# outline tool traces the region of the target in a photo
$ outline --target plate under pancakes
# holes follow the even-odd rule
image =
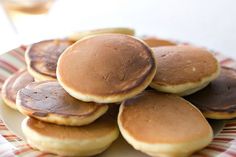
[[[55,81],[44,81],[40,82],[35,82],[28,85],[27,87],[20,90],[17,95],[17,100],[16,102],[18,110],[22,113],[40,120],[57,124],[64,125],[78,126],[83,125],[89,124],[94,121],[102,115],[108,110],[108,105],[104,104],[100,104],[92,102],[83,102],[72,97]]]
[[[30,83],[34,81],[34,78],[30,75],[26,69],[22,70],[21,70],[12,75],[4,82],[1,92],[2,97],[5,103],[10,107],[14,109],[16,109],[16,95],[18,91],[26,86]]]
[[[223,67],[222,66],[221,71],[219,77],[215,80],[213,81],[205,88],[192,95],[186,97],[186,99],[193,103],[193,104],[201,110],[205,117],[215,119],[231,119],[236,117],[236,70],[231,68]]]
[[[62,52],[69,46],[73,43],[72,41],[59,39],[55,39],[53,40],[46,40],[36,43],[35,43],[28,47],[25,54],[26,61],[28,70],[30,74],[34,77],[36,81],[53,80],[57,79],[56,78],[56,68],[58,59]]]
[[[118,120],[119,127],[122,134],[125,139],[136,149],[146,153],[152,156],[162,156],[181,157],[188,156],[195,151],[199,150],[208,145],[211,141],[213,136],[211,127],[206,120],[199,110],[181,97],[169,94],[160,93],[153,91],[146,91],[133,98],[129,99],[122,103],[119,113]]]
[[[105,103],[119,102],[135,95],[145,89],[150,83],[156,71],[156,66],[152,51],[145,43],[133,37],[119,34],[104,34],[83,39],[78,41],[66,50],[59,58],[57,69],[57,77],[59,82],[69,94],[78,99],[85,101],[91,101]]]
[[[54,153],[59,155],[68,156],[89,156],[94,155],[100,153],[109,147],[109,145],[119,136],[119,131],[116,122],[112,118],[107,115],[105,115],[100,118],[94,122],[88,125],[84,126],[75,127],[69,126],[62,126],[44,122],[31,118],[26,118],[22,123],[22,130],[26,137],[28,143],[35,148],[40,149],[38,150]]]
[[[216,58],[208,50],[201,48],[190,46],[180,45],[178,46],[166,46],[154,48],[153,47],[154,55],[157,61],[157,71],[155,76],[150,86],[159,91],[176,94],[182,96],[191,94],[205,87],[209,82],[213,80],[219,75],[220,67],[218,62]]]

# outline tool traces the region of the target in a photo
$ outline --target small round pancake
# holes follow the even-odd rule
[[[122,135],[134,148],[152,156],[181,157],[189,156],[194,152],[201,149],[206,146],[210,143],[213,137],[213,132],[210,126],[204,117],[199,110],[190,103],[182,98],[178,96],[170,94],[162,93],[158,93],[154,91],[145,91],[137,96],[123,102],[120,108],[118,119],[118,124]]]
[[[118,27],[116,28],[105,28],[92,30],[79,32],[73,34],[68,37],[69,40],[76,41],[88,36],[93,35],[98,35],[110,33],[117,34],[124,34],[133,36],[135,35],[135,31],[133,29],[127,28]]]
[[[219,75],[220,67],[218,62],[211,52],[205,49],[191,46],[186,46],[180,45],[182,46],[168,46],[155,48],[153,49],[155,57],[157,61],[157,72],[150,86],[155,89],[159,91],[176,94],[182,96],[191,94],[205,87],[206,86]]]
[[[236,70],[231,68],[223,67],[221,69],[220,75],[217,79],[213,81],[205,88],[197,92],[192,95],[187,96],[186,99],[188,100],[201,110],[204,116],[208,118],[215,119],[229,119],[236,118]]]
[[[102,115],[108,110],[108,105],[104,104],[100,104],[92,102],[88,103],[89,102],[83,102],[72,97],[55,81],[44,81],[40,82],[35,82],[30,84],[25,88],[21,89],[17,94],[17,98],[16,102],[18,110],[22,113],[40,120],[61,125],[67,125],[76,126],[85,125],[90,123],[94,121]]]
[[[148,46],[153,47],[169,46],[173,46],[177,45],[177,44],[171,41],[167,40],[154,37],[143,37],[142,39]]]
[[[62,52],[69,46],[74,42],[67,40],[56,39],[54,40],[46,40],[36,43],[35,43],[28,47],[28,48],[25,55],[27,66],[29,73],[34,77],[36,81],[53,80],[57,79],[56,78],[56,68],[58,59]]]
[[[119,131],[116,122],[108,116],[103,116],[97,120],[89,125],[76,127],[68,126],[57,125],[40,121],[32,118],[26,118],[22,123],[22,130],[27,140],[28,144],[34,148],[38,149],[41,151],[52,153],[63,156],[90,156],[101,153],[110,146],[112,142],[116,140],[119,134]]]
[[[57,69],[57,79],[62,86],[69,94],[78,99],[85,101],[91,101],[103,103],[109,103],[118,102],[131,97],[143,91],[150,83],[156,72],[156,64],[151,49],[141,41],[133,37],[119,34],[103,34],[105,35],[92,36],[78,41],[66,50],[59,58]]]
[[[26,86],[30,83],[34,81],[34,78],[28,73],[26,69],[22,70],[21,70],[15,73],[6,79],[2,87],[2,89],[1,93],[3,101],[10,107],[14,109],[18,109],[16,107],[16,95],[18,91]]]

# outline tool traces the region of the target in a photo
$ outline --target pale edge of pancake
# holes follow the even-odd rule
[[[176,94],[180,96],[186,96],[194,93],[202,89],[208,85],[208,84],[219,76],[220,72],[220,65],[216,59],[217,63],[217,71],[209,76],[207,76],[201,79],[200,81],[196,82],[190,82],[182,84],[176,85],[160,85],[156,84],[153,82],[151,82],[150,87],[151,87],[159,91],[163,92]]]
[[[138,94],[144,90],[145,90],[145,88],[149,86],[149,85],[153,79],[156,73],[157,67],[156,61],[152,50],[145,42],[138,38],[130,36],[130,37],[134,38],[144,44],[149,49],[151,53],[151,57],[153,58],[154,63],[154,67],[152,71],[150,73],[145,79],[142,84],[132,89],[128,92],[117,94],[110,95],[106,96],[102,96],[89,94],[79,92],[68,86],[62,81],[60,75],[58,71],[58,67],[57,65],[57,70],[56,75],[57,73],[57,79],[60,85],[72,96],[80,100],[87,102],[92,102],[90,101],[101,103],[113,103],[120,102],[124,100],[132,97]],[[59,58],[58,63],[60,62],[61,56],[63,56],[62,54]],[[88,37],[81,39],[84,40]],[[71,46],[67,48],[68,50]]]
[[[202,111],[203,114],[206,118],[213,119],[221,120],[230,119],[236,118],[236,112],[229,113],[227,112],[221,111],[223,112],[218,111],[220,112],[214,111],[206,111],[208,112]]]
[[[118,120],[118,125],[121,133],[125,140],[129,143],[137,150],[139,150],[149,155],[154,156],[173,157],[186,157],[190,155],[196,151],[200,150],[210,144],[213,138],[213,133],[212,128],[210,133],[203,138],[201,137],[197,140],[188,141],[180,143],[169,144],[165,143],[158,144],[158,143],[152,144],[154,143],[148,143],[141,141],[138,140],[133,137],[131,133],[124,129],[122,123],[120,119],[124,106],[123,103],[120,107],[117,122]],[[197,110],[202,117],[204,119],[205,119],[201,112],[195,106],[188,102],[191,106]],[[185,99],[181,98],[185,101],[187,101]],[[210,128],[212,127],[208,124]]]
[[[5,104],[9,106],[11,108],[17,110],[16,103],[12,101],[9,99],[8,98],[6,94],[7,92],[7,86],[11,80],[14,76],[14,74],[13,74],[7,78],[4,82],[3,87],[2,85],[1,95],[3,100]]]
[[[32,110],[21,105],[21,101],[19,97],[19,95],[17,92],[16,105],[17,109],[23,114],[28,116],[36,118],[36,119],[60,125],[79,126],[89,124],[91,123],[104,114],[108,109],[108,105],[103,105],[95,112],[89,115],[83,116],[64,115],[60,114],[52,113],[47,113],[47,115],[45,116],[38,116],[33,114],[34,110]],[[37,112],[36,110],[35,112]]]
[[[27,67],[28,72],[34,77],[35,81],[39,82],[40,81],[52,80],[56,80],[57,79],[43,74],[36,71],[32,68],[31,68],[30,64],[31,60],[29,57],[28,53],[31,46],[29,46],[26,51],[25,54],[25,60]]]
[[[74,33],[68,36],[68,39],[74,41],[76,41],[88,36],[93,35],[105,34],[110,33],[124,34],[134,36],[135,34],[135,33],[134,29],[128,28],[116,27],[118,28],[108,28],[98,29],[85,31]]]
[[[36,148],[40,150],[41,151],[53,153],[64,156],[89,156],[101,153],[102,152],[109,147],[112,143],[114,141],[118,138],[119,134],[119,132],[118,128],[116,128],[111,132],[106,135],[107,136],[98,137],[95,139],[90,140],[72,139],[59,139],[52,137],[42,135],[36,131],[27,126],[27,120],[30,118],[25,118],[22,123],[21,127],[24,134],[26,138],[28,143],[34,148]]]
[[[4,105],[5,104],[9,107],[15,110],[17,110],[16,104],[12,101],[7,98],[8,97],[2,96],[2,100],[4,101]]]

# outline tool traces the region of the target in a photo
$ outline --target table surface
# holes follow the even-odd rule
[[[25,44],[48,38],[59,37],[64,36],[76,31],[107,27],[130,27],[135,29],[138,35],[155,35],[163,38],[172,39],[176,39],[182,41],[187,41],[197,45],[207,47],[214,50],[219,51],[227,55],[236,59],[236,31],[236,0],[177,0],[145,0],[112,0],[101,0],[97,1],[89,0],[72,0],[68,1],[64,0],[55,0],[54,4],[51,8],[48,14],[20,17],[11,21],[1,5],[0,8],[0,44],[0,54],[5,52],[21,44]],[[16,25],[13,27],[12,22]]]

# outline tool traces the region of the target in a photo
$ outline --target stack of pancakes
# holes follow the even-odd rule
[[[6,104],[28,116],[22,123],[22,129],[30,146],[43,151],[68,156],[89,156],[99,154],[109,147],[117,138],[120,131],[125,140],[136,149],[152,156],[175,157],[189,156],[194,152],[203,148],[209,144],[213,137],[212,129],[205,117],[215,119],[226,119],[236,117],[235,98],[234,94],[236,73],[234,69],[224,67],[220,68],[218,61],[208,50],[192,46],[188,46],[153,37],[144,37],[140,38],[134,37],[134,30],[126,28],[108,28],[77,33],[65,39],[48,40],[35,43],[28,47],[25,55],[27,68],[16,73],[7,79],[3,87],[2,96]]]

